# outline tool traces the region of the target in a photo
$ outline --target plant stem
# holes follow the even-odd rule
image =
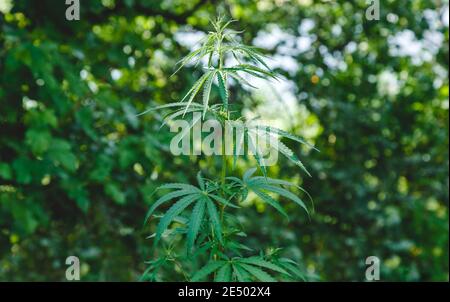
[[[226,164],[227,164],[225,152],[225,146],[224,131],[226,123],[225,119],[222,126],[222,153],[221,182],[222,186],[226,185],[225,184],[226,172]],[[223,55],[221,47],[222,45],[222,35],[220,35],[218,46],[219,65],[219,69],[222,69],[223,65]],[[228,120],[229,111],[228,113],[228,108],[225,108],[226,112],[226,117]],[[223,207],[222,210],[223,212]]]
[[[225,144],[223,140],[222,142],[222,155],[221,180],[221,184],[223,188],[225,187],[226,175],[227,165],[227,161],[225,153]],[[224,213],[225,205],[222,204],[221,207],[220,216],[221,224],[223,221],[223,217]],[[225,198],[225,191],[223,190],[222,189],[224,196]]]
[[[229,112],[227,106],[223,109],[225,109],[225,117],[226,117],[223,122],[222,129],[222,143],[221,147],[222,155],[221,178],[221,184],[223,188],[225,188],[227,168],[227,158],[225,153],[226,149],[225,142],[225,137],[224,133],[226,124],[226,121],[229,117]],[[220,71],[223,67],[223,61],[222,44],[222,40],[223,38],[221,32],[220,35],[218,46],[219,66]],[[221,224],[223,223],[223,219],[224,215],[225,205],[221,205],[220,214],[220,220]],[[223,191],[223,197],[225,198],[226,194],[225,190],[221,190]]]
[[[227,165],[227,161],[225,153],[225,145],[223,141],[222,144],[222,159],[221,176],[221,183],[223,187],[225,184],[226,175]]]

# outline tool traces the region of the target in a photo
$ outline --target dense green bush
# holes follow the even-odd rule
[[[314,198],[315,208],[310,220],[293,205],[285,208],[291,218],[288,222],[255,199],[246,205],[257,209],[238,218],[248,234],[247,245],[271,254],[276,246],[284,246],[283,254],[303,264],[310,279],[331,280],[364,280],[365,258],[371,255],[379,256],[382,262],[381,280],[448,280],[448,126],[448,5],[438,1],[382,1],[380,21],[365,20],[366,1],[329,2],[300,0],[294,1],[198,0],[197,4],[180,1],[97,1],[82,2],[81,21],[69,22],[64,19],[64,1],[0,1],[0,280],[64,280],[65,258],[71,255],[78,255],[82,264],[82,280],[138,280],[146,268],[144,261],[152,260],[151,245],[146,236],[155,230],[155,223],[142,227],[153,189],[166,182],[195,183],[197,166],[219,175],[220,163],[211,158],[193,157],[172,157],[167,148],[171,138],[169,131],[159,129],[160,121],[153,115],[135,116],[146,108],[181,99],[200,74],[191,67],[170,78],[176,60],[190,51],[189,39],[178,36],[181,31],[208,31],[209,19],[222,12],[239,21],[239,27],[245,29],[241,42],[261,47],[275,59],[268,63],[286,78],[286,87],[263,86],[262,93],[230,88],[243,105],[242,112],[248,115],[277,113],[286,130],[306,137],[322,151],[311,152],[295,143],[285,142],[299,156],[306,155],[311,178],[305,176],[286,159],[267,171],[270,176],[291,181],[305,187]],[[174,264],[165,267],[159,276],[165,280],[182,280],[182,271]],[[279,106],[266,108],[267,91],[272,91],[271,102],[278,101]],[[239,172],[248,169],[246,162],[238,162]]]

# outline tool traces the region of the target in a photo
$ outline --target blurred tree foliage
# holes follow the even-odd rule
[[[204,168],[214,169],[214,159],[201,157],[172,157],[167,149],[171,136],[167,130],[160,130],[158,116],[135,116],[150,106],[178,100],[198,76],[194,68],[170,77],[176,60],[189,51],[177,36],[180,31],[208,31],[208,20],[221,11],[238,20],[246,43],[260,42],[291,86],[301,113],[288,107],[281,118],[297,122],[290,130],[302,133],[315,129],[309,137],[322,153],[309,153],[294,144],[290,145],[304,160],[314,177],[303,178],[298,169],[283,160],[269,171],[272,175],[301,183],[314,198],[316,210],[310,221],[294,207],[287,209],[292,219],[286,222],[256,201],[248,205],[256,209],[253,216],[239,217],[252,239],[246,243],[256,249],[269,250],[272,244],[286,247],[284,252],[302,263],[313,280],[364,280],[365,258],[374,254],[382,260],[382,280],[448,280],[448,242],[449,238],[448,181],[448,1],[381,1],[380,21],[365,20],[366,1],[205,0],[189,1],[174,0],[154,1],[119,0],[81,1],[81,21],[66,22],[64,1],[0,0],[0,280],[64,280],[66,256],[77,255],[82,262],[82,280],[137,280],[145,268],[144,261],[152,259],[151,244],[145,237],[156,225],[141,226],[154,189],[163,182],[194,182],[196,171],[191,168],[194,161]],[[260,105],[245,91],[239,93],[247,111],[257,111]],[[180,270],[175,265],[166,267],[163,273],[166,280],[182,280]],[[270,32],[272,39],[262,39]],[[238,169],[246,170],[245,162]]]

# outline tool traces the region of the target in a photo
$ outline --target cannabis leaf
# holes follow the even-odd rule
[[[277,75],[271,71],[264,59],[266,58],[258,48],[238,43],[234,36],[240,32],[228,29],[233,20],[225,22],[221,17],[217,20],[212,22],[215,31],[209,33],[199,41],[200,47],[190,53],[177,63],[178,66],[173,75],[188,64],[193,63],[198,64],[203,58],[207,58],[207,64],[204,68],[206,71],[194,84],[181,100],[180,103],[186,103],[184,115],[186,113],[199,91],[203,89],[202,102],[205,110],[208,108],[212,86],[216,80],[220,98],[225,109],[227,109],[229,101],[229,93],[227,85],[227,80],[228,76],[234,78],[238,83],[254,87],[244,78],[238,73],[241,72],[256,77],[264,79],[278,79]],[[231,54],[240,64],[229,67],[224,66],[224,58],[226,54]],[[219,66],[213,66],[216,58]],[[241,63],[245,61],[250,61],[247,63]]]
[[[263,174],[266,175],[266,170],[264,167],[263,151],[258,143],[262,141],[268,144],[266,147],[271,148],[280,153],[296,165],[299,166],[309,177],[311,175],[304,165],[291,149],[284,144],[280,139],[285,138],[290,139],[305,145],[317,151],[319,150],[298,136],[277,128],[263,125],[255,125],[253,126],[246,126],[246,133],[250,134],[249,137],[250,138],[249,143],[250,147],[256,151],[254,156]]]
[[[195,204],[188,222],[187,239],[187,251],[191,251],[201,227],[206,212],[214,234],[219,242],[223,242],[222,231],[222,226],[217,208],[216,203],[220,204],[224,206],[236,207],[227,200],[216,194],[219,187],[215,185],[209,185],[209,181],[203,178],[200,173],[197,175],[198,187],[189,184],[171,183],[162,185],[156,190],[169,189],[175,189],[175,191],[168,193],[157,199],[147,212],[145,220],[147,221],[158,207],[171,200],[178,199],[160,219],[155,235],[155,245],[159,241],[163,234],[169,226],[171,222],[193,204]]]
[[[234,177],[228,177],[228,179],[240,187],[244,201],[247,196],[249,191],[253,192],[263,201],[273,207],[284,216],[288,218],[287,214],[281,206],[279,202],[269,195],[269,193],[275,193],[295,203],[304,209],[309,216],[309,210],[301,198],[281,186],[293,186],[305,192],[307,192],[302,188],[292,183],[282,180],[259,176],[251,176],[256,172],[256,168],[253,168],[246,171],[242,179]]]
[[[257,256],[246,258],[242,258],[238,257],[225,260],[213,260],[208,263],[192,276],[191,282],[199,281],[213,273],[216,272],[214,281],[219,282],[226,282],[235,281],[246,282],[256,280],[264,282],[276,282],[275,278],[265,271],[266,269],[273,272],[282,274],[288,276],[292,275],[282,267],[276,264],[266,260],[263,257]]]

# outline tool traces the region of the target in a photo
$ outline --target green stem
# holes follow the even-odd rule
[[[221,179],[221,183],[224,187],[225,184],[226,170],[226,160],[225,149],[224,132],[226,121],[224,121],[222,127],[222,154],[222,164]],[[219,41],[218,49],[219,61],[219,69],[222,69],[223,65],[223,56],[221,47],[222,43],[222,36],[220,36]],[[229,109],[225,108],[226,112],[226,118],[228,118],[228,110]]]
[[[222,143],[222,159],[221,176],[221,182],[222,186],[225,186],[226,173],[227,167],[227,161],[225,153],[225,145],[223,141]]]
[[[226,181],[227,165],[227,158],[225,153],[226,149],[225,142],[225,137],[224,132],[226,124],[226,119],[230,118],[229,117],[229,113],[228,108],[225,108],[226,112],[226,118],[223,123],[222,128],[222,147],[221,145],[222,152],[222,156],[221,177],[221,184],[224,189]],[[223,63],[222,42],[222,36],[220,36],[219,41],[218,47],[219,65],[219,66],[220,71],[223,67]],[[223,219],[224,215],[225,205],[221,205],[220,214],[220,218],[221,224],[223,223]],[[223,189],[223,197],[227,196],[226,195],[225,191]]]
[[[182,273],[186,281],[189,281],[189,277],[188,276],[184,270],[182,266],[177,260],[173,260],[175,265],[178,266],[179,269]]]
[[[225,152],[225,142],[224,135],[221,136],[223,136],[222,145],[222,158],[221,177],[221,184],[224,189],[226,183],[227,163],[227,158]],[[221,209],[220,214],[221,224],[223,221],[223,217],[224,213],[225,205],[221,205]],[[223,189],[223,195],[225,198],[225,192]],[[223,130],[225,127],[225,123],[224,121],[224,125]]]

